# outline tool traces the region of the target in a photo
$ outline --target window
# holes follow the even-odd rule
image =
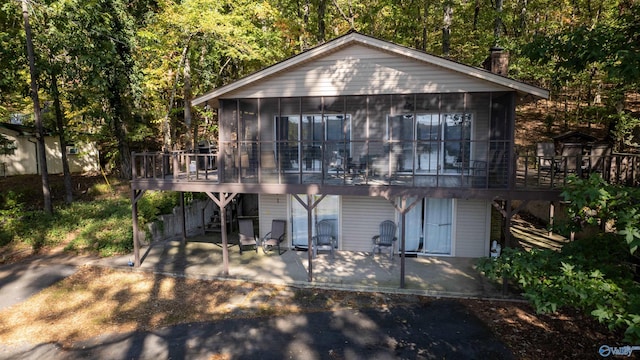
[[[457,113],[453,114],[443,114],[443,125],[444,153],[444,163],[445,169],[455,169],[468,168],[471,152],[470,153],[471,133],[471,114],[465,113]]]
[[[413,158],[414,122],[413,124],[414,117],[411,113],[406,115],[388,116],[388,131],[387,138],[389,141],[391,159],[396,160],[391,164],[398,171],[411,171],[413,168]]]
[[[283,171],[300,171],[300,160],[303,165],[303,170],[322,171],[322,152],[324,148],[324,158],[330,166],[341,166],[350,155],[351,115],[324,115],[304,114],[301,116],[295,115],[275,116],[276,157]]]
[[[326,133],[325,151],[325,160],[327,160],[329,164],[329,170],[336,170],[334,171],[344,170],[351,153],[350,145],[351,121],[350,115],[324,115]]]
[[[296,115],[289,116],[275,117],[275,122],[276,158],[281,170],[285,171],[298,170],[299,166],[298,152],[299,148],[299,131],[300,117]]]
[[[397,171],[410,173],[413,169],[417,172],[436,172],[459,171],[468,166],[471,155],[471,140],[473,117],[471,113],[457,113],[437,114],[409,114],[393,116],[388,116],[387,129],[387,138],[389,142],[391,156],[397,160]]]

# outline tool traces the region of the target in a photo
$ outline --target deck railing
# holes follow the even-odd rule
[[[432,172],[416,170],[407,171],[395,170],[385,164],[380,168],[375,167],[373,163],[334,164],[327,161],[312,164],[308,167],[300,166],[295,169],[281,168],[271,162],[261,165],[257,160],[254,164],[243,156],[221,156],[217,153],[203,154],[175,151],[177,152],[133,153],[133,182],[148,179],[185,182],[286,184],[319,184],[353,186],[358,185],[390,185],[418,187],[444,187],[502,189],[558,189],[565,185],[569,176],[587,177],[593,173],[599,174],[609,183],[635,187],[640,186],[640,154],[615,154],[604,156],[560,156],[548,157],[524,155],[515,157],[510,167],[508,161],[496,161],[472,160],[458,164],[458,168]]]
[[[585,178],[593,174],[598,174],[606,181],[613,184],[636,187],[640,186],[640,154],[613,154],[604,156],[598,155],[555,156],[551,157],[537,156],[517,156],[516,161],[516,187],[533,188],[559,188],[566,185],[569,175]]]
[[[216,164],[217,154],[205,154],[189,153],[182,151],[175,151],[171,152],[156,152],[132,153],[132,177],[134,181],[138,179],[154,179],[175,180],[198,181],[218,181]]]

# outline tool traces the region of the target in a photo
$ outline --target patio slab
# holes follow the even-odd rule
[[[139,270],[202,279],[229,279],[305,287],[315,287],[348,290],[414,294],[444,297],[482,298],[504,299],[518,297],[513,294],[504,295],[501,290],[491,283],[474,268],[477,259],[453,257],[405,257],[405,288],[400,287],[401,269],[401,258],[397,255],[392,258],[387,256],[362,252],[337,251],[333,260],[326,254],[319,254],[317,258],[312,260],[312,281],[309,283],[309,252],[288,249],[280,255],[275,252],[264,254],[262,250],[245,250],[241,256],[237,245],[228,245],[229,258],[228,275],[224,270],[222,245],[209,235],[188,238],[186,242],[175,240],[156,242],[141,250],[142,262]],[[111,267],[130,268],[129,263],[133,259],[133,255],[102,259],[96,264]],[[236,242],[231,235],[230,243]]]

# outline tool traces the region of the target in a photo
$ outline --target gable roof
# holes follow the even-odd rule
[[[548,98],[550,94],[547,90],[499,75],[483,69],[466,65],[447,59],[371,37],[355,32],[351,32],[344,35],[252,74],[234,82],[208,92],[192,100],[192,106],[210,103],[213,107],[217,107],[218,99],[247,88],[260,81],[286,74],[293,69],[314,61],[351,46],[360,45],[379,51],[385,52],[397,57],[408,59],[422,64],[466,76],[508,90],[513,90],[523,95],[530,95],[540,98]]]
[[[0,123],[0,129],[4,129],[9,130],[13,132],[18,136],[35,136],[36,132],[37,132],[35,127],[10,123]],[[52,135],[51,131],[47,130],[48,129],[44,129],[44,135],[47,136]]]

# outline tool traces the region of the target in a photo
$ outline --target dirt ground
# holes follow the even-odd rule
[[[458,301],[485,323],[489,329],[504,341],[517,359],[534,359],[551,358],[558,359],[599,359],[598,348],[602,345],[620,345],[624,334],[611,332],[589,316],[569,310],[562,310],[553,314],[537,314],[527,303],[468,299],[459,299]],[[127,331],[140,325],[134,317],[125,322],[120,319],[88,317],[75,319],[70,323],[64,318],[68,312],[60,311],[60,317],[39,313],[40,305],[32,303],[31,310],[16,308],[27,312],[18,314],[2,313],[2,319],[14,318],[21,319],[13,325],[19,327],[41,323],[43,327],[33,330],[39,333],[54,332],[47,341],[66,341],[59,336],[65,333],[61,328],[50,325],[59,322],[61,327],[77,328],[71,333],[88,335],[92,332],[78,332],[79,321],[86,321],[87,328],[98,323],[108,323],[114,331]],[[299,303],[300,297],[306,301],[367,307],[376,302],[377,294],[355,294],[338,291],[312,290],[301,290],[294,292],[287,290]],[[37,207],[42,195],[35,190],[40,184],[40,176],[26,177],[0,178],[0,189],[4,192],[10,189],[29,197],[30,204]],[[224,285],[208,281],[187,280],[178,282],[181,287],[173,290],[183,294],[174,297],[178,299],[184,298],[195,289],[212,294],[212,298],[221,298],[229,291]],[[74,195],[76,199],[91,200],[93,195],[87,190],[94,184],[107,183],[102,176],[74,177]],[[85,275],[97,270],[85,270],[68,280],[74,289],[85,289],[90,286],[92,276]],[[18,261],[30,255],[28,249],[10,248],[0,249],[0,256]],[[62,176],[52,176],[50,179],[54,203],[63,201]],[[200,317],[196,311],[183,321],[217,321],[208,310]],[[89,306],[94,310],[106,308],[110,297],[96,297]],[[166,326],[165,322],[154,322],[155,316],[151,313],[144,313],[147,328]],[[264,316],[276,315],[281,311],[300,311],[288,306],[281,306],[278,310],[264,309],[259,313]],[[164,312],[170,314],[178,312],[181,305],[173,302],[162,302]],[[253,285],[268,293],[282,292],[284,288],[267,285]],[[126,283],[125,273],[119,276],[116,271],[106,283]],[[5,320],[4,336],[8,334],[11,327]],[[117,185],[121,191],[127,191],[126,183]],[[398,298],[396,302],[401,303],[411,300]],[[133,316],[133,312],[125,312],[123,316]],[[59,250],[42,248],[41,252]],[[425,297],[419,300],[427,302],[433,300]],[[175,314],[167,318],[182,319]],[[48,321],[37,321],[40,316]],[[287,299],[283,298],[283,305],[287,305]],[[44,298],[36,301],[51,301]],[[96,314],[106,314],[98,310]],[[21,255],[11,257],[17,253]]]
[[[156,331],[171,325],[215,323],[232,319],[269,318],[320,311],[361,310],[420,305],[424,306],[442,300],[423,296],[299,288],[276,285],[229,281],[201,280],[84,266],[77,273],[20,303],[0,312],[0,343],[7,345],[18,344],[27,339],[34,344],[56,343],[70,349],[74,344],[98,336],[136,331]],[[612,333],[589,317],[567,310],[545,315],[536,314],[527,303],[470,299],[452,299],[462,306],[464,312],[477,317],[499,339],[510,349],[516,359],[599,359],[598,348],[602,345],[617,345],[623,334]]]

